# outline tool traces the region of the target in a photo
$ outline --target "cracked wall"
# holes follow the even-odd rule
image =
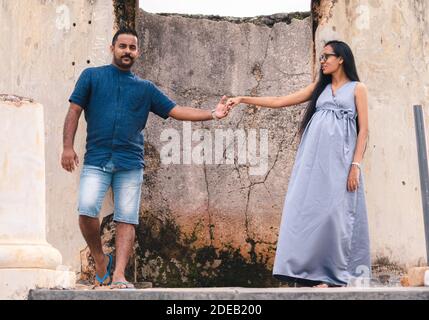
[[[135,262],[128,273],[138,281],[153,281],[156,286],[272,286],[278,284],[270,277],[284,199],[297,147],[297,132],[303,105],[281,110],[271,110],[241,106],[234,110],[228,119],[220,122],[192,123],[192,131],[209,128],[212,133],[217,129],[267,129],[269,143],[267,172],[259,176],[249,175],[249,164],[162,165],[159,153],[165,143],[160,141],[162,130],[174,128],[180,133],[184,131],[183,123],[170,119],[166,121],[151,115],[145,130],[146,152],[145,157],[146,163],[145,182],[142,192],[141,224],[138,229]],[[188,105],[200,108],[213,108],[222,95],[278,95],[291,93],[312,81],[312,27],[310,13],[241,19],[213,17],[150,14],[140,11],[137,22],[138,33],[142,36],[141,49],[143,54],[136,68],[137,74],[154,82],[180,105]]]
[[[321,0],[312,2],[313,25],[307,14],[292,17],[285,15],[244,19],[166,14],[157,16],[140,11],[137,26],[144,39],[142,44],[143,58],[137,68],[139,75],[153,81],[180,104],[206,108],[214,105],[221,95],[280,95],[295,91],[311,81],[313,72],[318,71],[315,58],[327,39],[342,39],[349,43],[354,50],[362,80],[368,85],[370,93],[370,142],[365,161],[366,191],[375,274],[388,261],[400,270],[404,267],[422,264],[425,259],[423,225],[411,105],[428,101],[428,81],[424,76],[428,68],[427,49],[427,5],[422,1],[391,3],[376,1],[348,1],[344,2]],[[233,112],[231,118],[221,123],[201,123],[192,125],[192,129],[267,128],[269,132],[269,171],[260,177],[251,177],[247,165],[161,165],[159,157],[161,131],[168,128],[183,129],[182,124],[171,120],[165,122],[152,116],[145,133],[150,147],[146,152],[147,168],[145,176],[147,182],[143,190],[142,221],[138,231],[137,255],[129,274],[135,276],[135,280],[148,280],[160,285],[178,286],[223,285],[264,286],[277,285],[271,278],[271,270],[284,198],[297,146],[296,130],[304,106],[275,111],[244,106]],[[227,270],[233,269],[241,276],[228,278]],[[390,161],[399,157],[401,164]],[[415,56],[409,57],[409,52],[416,52]]]
[[[355,53],[360,73],[370,92],[370,144],[364,162],[373,257],[414,266],[425,260],[423,225],[412,110],[412,104],[422,103],[427,111],[429,98],[429,48],[428,3],[421,0],[388,2],[377,0],[313,0],[313,26],[308,13],[250,18],[234,18],[169,15],[153,15],[136,11],[136,2],[125,0],[111,1],[1,0],[0,15],[6,46],[0,46],[0,87],[3,93],[28,97],[44,105],[46,129],[47,232],[49,241],[62,252],[65,264],[78,271],[80,264],[79,252],[85,246],[76,221],[76,205],[79,175],[64,173],[59,164],[62,142],[62,126],[68,106],[67,99],[83,68],[110,63],[111,57],[108,49],[115,27],[135,24],[143,39],[142,46],[143,56],[136,69],[139,75],[153,81],[180,104],[206,108],[213,107],[221,95],[278,95],[293,92],[311,81],[315,67],[314,60],[325,39],[339,38],[348,41]],[[297,145],[296,133],[303,105],[278,111],[240,106],[227,120],[217,123],[194,123],[192,129],[268,129],[269,149],[268,172],[261,176],[251,176],[249,165],[163,165],[160,161],[160,135],[163,129],[174,128],[181,132],[183,124],[172,120],[163,121],[151,115],[146,132],[146,169],[142,200],[142,210],[135,255],[127,274],[137,281],[151,280],[160,285],[244,285],[261,286],[274,285],[270,273],[284,199]],[[108,251],[114,238],[111,216],[102,221]],[[84,152],[85,123],[81,121],[75,147],[82,160]],[[83,249],[83,275],[90,276],[89,262]],[[102,215],[111,214],[111,199],[107,196]]]

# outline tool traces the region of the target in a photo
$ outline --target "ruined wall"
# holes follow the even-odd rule
[[[427,111],[429,103],[429,25],[429,5],[423,0],[404,1],[354,0],[344,1],[320,0],[313,2],[317,24],[312,25],[308,14],[284,15],[246,19],[228,19],[220,17],[184,17],[177,15],[154,15],[138,12],[136,26],[143,39],[141,46],[144,55],[135,69],[139,75],[153,81],[180,104],[206,108],[212,108],[222,95],[274,95],[287,94],[301,88],[312,80],[314,53],[320,51],[323,40],[337,38],[348,41],[355,53],[361,78],[368,86],[370,94],[370,141],[365,160],[365,172],[373,258],[381,257],[386,264],[393,262],[406,265],[420,264],[425,258],[423,227],[412,105],[422,103]],[[135,255],[127,272],[137,281],[150,280],[159,285],[182,286],[248,285],[255,286],[274,285],[270,272],[287,185],[295,155],[297,143],[296,133],[303,105],[278,111],[241,106],[232,112],[230,118],[220,122],[184,124],[173,120],[164,121],[151,114],[146,131],[146,170],[142,198],[142,210]],[[0,0],[0,21],[4,46],[0,46],[0,93],[14,94],[35,99],[45,106],[46,139],[47,223],[48,241],[61,251],[64,264],[80,270],[79,251],[85,247],[77,225],[76,206],[79,172],[70,175],[61,169],[62,127],[68,105],[67,100],[77,78],[84,68],[110,63],[111,57],[108,49],[115,25],[134,25],[136,2],[132,0],[101,1],[89,0],[22,0],[18,1]],[[175,129],[181,141],[181,151],[186,148],[183,142],[193,133],[198,141],[198,129],[208,129],[213,140],[216,128],[222,131],[245,129],[246,138],[256,133],[258,146],[266,131],[268,142],[268,160],[266,168],[259,163],[229,164],[163,164],[160,155],[168,141],[160,141],[165,129]],[[85,124],[82,120],[76,139],[76,148],[81,160],[84,154]],[[109,215],[103,222],[104,236],[108,248],[115,239]],[[102,215],[111,214],[111,198],[107,196]],[[82,252],[83,265],[88,267],[86,252]],[[316,32],[314,51],[312,30]],[[193,148],[201,143],[193,141]],[[262,172],[254,173],[259,166]]]
[[[410,265],[422,263],[426,260],[423,218],[413,113],[412,105],[423,104],[427,115],[429,108],[429,4],[426,0],[407,1],[356,0],[342,1],[322,0],[313,2],[315,13],[319,24],[316,33],[316,44],[319,51],[325,40],[340,39],[346,41],[354,51],[361,79],[368,86],[369,94],[370,138],[364,168],[366,179],[366,192],[370,225],[373,258],[382,257],[396,263]]]
[[[110,62],[109,46],[114,28],[114,8],[111,1],[65,0],[22,0],[18,1],[0,0],[0,21],[2,33],[2,44],[0,48],[0,93],[14,94],[35,99],[43,105],[46,129],[46,182],[47,240],[55,247],[59,249],[63,256],[63,264],[72,266],[75,271],[80,270],[80,252],[84,247],[84,242],[78,227],[76,209],[79,172],[67,173],[61,168],[60,159],[62,148],[62,131],[64,119],[69,106],[68,98],[81,71],[86,67],[102,65]],[[85,122],[81,121],[75,144],[76,150],[83,160],[85,135]],[[103,210],[110,214],[108,200]],[[23,170],[22,175],[28,174]]]
[[[298,124],[304,106],[280,110],[271,110],[242,106],[234,110],[226,121],[186,124],[170,119],[165,121],[151,114],[145,133],[146,149],[146,170],[142,198],[142,214],[138,234],[137,254],[129,272],[137,281],[150,280],[157,285],[180,286],[231,286],[235,285],[266,286],[274,284],[271,272],[284,198],[296,150]],[[141,45],[143,56],[135,70],[141,77],[152,80],[180,105],[187,105],[205,109],[214,107],[222,95],[280,95],[290,93],[310,83],[312,79],[312,32],[309,14],[285,15],[245,20],[214,17],[182,17],[178,15],[154,15],[140,11],[137,26],[139,34],[144,38]],[[267,129],[268,149],[267,166],[255,174],[256,166],[249,163],[215,164],[213,147],[212,164],[183,164],[183,154],[180,164],[163,165],[160,154],[167,142],[160,139],[167,129],[177,129],[182,152],[190,132],[198,136],[197,129],[208,129],[210,139],[214,142],[216,129],[224,131],[242,129],[248,136],[253,129],[259,146],[262,129]],[[191,147],[201,144],[197,136]]]

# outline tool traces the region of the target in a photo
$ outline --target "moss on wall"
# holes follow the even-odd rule
[[[198,233],[204,227],[202,221],[195,221],[192,232],[188,233],[183,232],[177,223],[169,208],[158,203],[141,210],[139,224],[136,228],[136,238],[134,251],[126,270],[126,278],[136,283],[143,282],[152,282],[154,287],[223,287],[227,286],[254,287],[275,287],[281,284],[273,278],[267,256],[274,255],[274,247],[269,248],[272,252],[262,254],[257,252],[256,248],[260,243],[250,237],[246,241],[250,248],[249,252],[250,259],[243,256],[242,248],[233,246],[229,243],[225,243],[218,247],[211,245],[198,245]],[[156,185],[157,176],[160,165],[159,153],[150,143],[145,143],[146,166],[145,171],[145,184],[150,193],[144,196],[145,203],[157,203],[153,198],[160,186]],[[115,237],[116,227],[112,214],[104,218],[100,227],[104,252],[115,254]],[[93,283],[95,276],[95,266],[87,248],[81,254],[82,263],[81,280],[88,280]]]
[[[165,212],[143,212],[139,225],[136,229],[136,241],[133,254],[126,271],[126,277],[136,283],[143,282],[152,282],[154,287],[223,287],[227,286],[254,287],[275,287],[281,284],[272,277],[272,271],[267,266],[267,262],[263,256],[255,253],[254,248],[256,241],[248,240],[253,243],[250,261],[241,254],[241,250],[225,243],[220,249],[210,245],[199,247],[195,245],[197,239],[196,232],[202,226],[196,221],[194,233],[187,235],[183,234],[172,218],[162,222],[156,218],[157,214],[165,216]],[[105,253],[111,253],[115,256],[115,225],[112,214],[103,219],[101,229]],[[83,253],[83,265],[81,279],[94,281],[94,263],[87,248]]]

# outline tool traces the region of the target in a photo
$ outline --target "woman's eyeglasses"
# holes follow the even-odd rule
[[[332,56],[338,57],[338,55],[334,53],[324,53],[320,55],[319,60],[319,61],[324,62],[325,62],[330,58],[328,57]]]

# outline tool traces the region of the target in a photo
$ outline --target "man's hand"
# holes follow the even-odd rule
[[[75,135],[78,127],[78,122],[81,114],[83,110],[83,108],[76,104],[72,103],[71,104],[64,123],[63,136],[63,151],[61,160],[61,164],[64,169],[69,172],[73,172],[75,168],[79,166],[79,161],[78,157],[73,148],[74,140]]]
[[[79,159],[77,155],[73,149],[69,148],[70,149],[64,149],[62,155],[61,162],[62,166],[65,170],[69,172],[73,172],[75,170],[75,166],[78,167],[79,165]]]
[[[184,106],[176,106],[170,111],[169,116],[177,120],[186,121],[207,121],[215,119],[221,119],[227,116],[229,112],[228,107],[227,109],[226,103],[227,97],[223,96],[222,98],[214,109],[210,110]]]
[[[221,119],[227,116],[229,112],[229,110],[226,104],[227,98],[226,96],[223,96],[216,107],[214,114],[217,117],[215,118]]]

